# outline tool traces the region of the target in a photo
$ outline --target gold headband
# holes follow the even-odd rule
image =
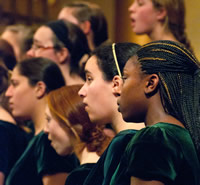
[[[117,69],[119,76],[122,77],[120,69],[118,63],[116,54],[115,49],[115,43],[113,43],[112,46],[113,55]]]

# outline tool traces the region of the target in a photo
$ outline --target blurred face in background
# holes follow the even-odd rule
[[[158,22],[159,9],[158,11],[153,5],[152,0],[134,0],[134,1],[130,7],[129,8],[131,22],[132,30],[137,34],[150,34],[151,32],[155,27]]]
[[[43,57],[48,58],[54,61],[54,62],[58,62],[58,54],[54,47],[54,44],[52,40],[54,32],[53,34],[53,31],[51,29],[45,26],[41,26],[35,33],[33,39],[33,43],[32,47],[27,53],[28,56],[35,57]]]
[[[65,7],[59,12],[58,17],[58,19],[64,19],[74,24],[79,25],[79,22],[76,17],[75,18],[73,14],[74,8],[66,7]]]

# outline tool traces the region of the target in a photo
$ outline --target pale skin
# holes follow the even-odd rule
[[[20,74],[17,68],[15,68],[12,75],[11,80],[11,84],[6,92],[6,96],[10,97],[9,98],[9,102],[11,106],[13,114],[19,117],[22,115],[29,118],[33,121],[35,129],[35,135],[39,134],[44,128],[46,121],[45,114],[46,102],[44,96],[45,98],[45,92],[46,86],[44,82],[40,81],[33,87],[30,86],[26,77],[21,75]],[[47,175],[43,175],[42,180],[44,185],[52,185],[56,183],[54,182],[58,182],[56,184],[60,185],[64,185],[66,179],[68,175],[68,173],[56,173],[58,174]],[[26,102],[26,108],[25,110],[19,105]],[[31,96],[31,102],[27,103],[27,102],[30,98],[29,93]],[[26,115],[24,112],[26,109]],[[29,107],[32,106],[32,108]]]
[[[159,78],[157,74],[145,75],[142,74],[141,69],[139,64],[132,61],[138,61],[135,56],[133,60],[129,60],[125,66],[124,71],[124,83],[121,91],[121,95],[118,101],[120,105],[120,110],[122,113],[124,119],[138,119],[136,120],[143,119],[146,126],[150,126],[155,124],[159,122],[165,122],[177,125],[184,127],[182,123],[178,120],[165,112],[161,101],[159,89],[157,92],[157,87],[159,83]],[[131,185],[164,185],[162,182],[154,180],[150,181],[146,181],[142,179],[135,177],[131,177]],[[136,105],[137,102],[137,109],[134,110],[135,113],[133,117],[133,112],[129,112],[128,108],[129,109],[133,110],[132,107],[134,107],[133,103]],[[137,91],[140,95],[133,93]],[[156,93],[152,96],[149,94]]]
[[[97,64],[97,60],[95,56],[91,56],[86,64],[85,68],[86,76],[86,82],[82,88],[80,89],[79,94],[83,99],[83,101],[86,105],[86,110],[88,113],[91,120],[94,121],[101,123],[99,124],[111,123],[112,126],[116,133],[118,133],[123,130],[130,129],[139,129],[144,127],[144,123],[138,124],[134,124],[127,123],[123,120],[122,116],[118,111],[117,100],[119,89],[122,83],[122,82],[121,78],[117,75],[113,78],[113,81],[105,81],[103,77],[102,71],[99,68]],[[102,89],[104,89],[103,93]]]
[[[33,46],[28,52],[27,50],[27,55],[30,57],[43,57],[48,58],[55,62],[59,67],[63,75],[65,80],[67,83],[67,85],[79,84],[83,84],[84,82],[84,80],[77,74],[70,74],[70,54],[69,50],[65,47],[64,47],[59,50],[55,50],[53,41],[52,40],[54,32],[48,27],[46,26],[42,26],[38,28],[34,35],[33,42]]]
[[[65,126],[54,118],[50,112],[48,106],[46,108],[46,115],[47,123],[44,130],[48,135],[48,139],[51,141],[51,144],[59,155],[63,155],[62,156],[71,154],[73,152],[71,151],[76,151],[76,148],[73,147],[76,146],[77,140],[77,139],[73,133],[67,126]],[[82,150],[77,153],[75,152],[80,162],[80,164],[91,163],[96,163],[99,158],[99,157],[96,152],[89,152],[87,149],[87,147],[83,147]],[[80,124],[78,127],[78,125],[75,127],[79,128]]]
[[[89,21],[85,21],[80,23],[77,19],[78,18],[74,17],[73,12],[75,8],[68,7],[64,7],[63,10],[62,8],[58,15],[58,19],[64,19],[68,21],[73,23],[74,24],[78,25],[86,36],[88,43],[89,47],[91,51],[95,49],[95,45],[93,41],[93,32],[91,27],[91,23]]]
[[[152,41],[159,40],[168,40],[177,41],[177,40],[172,33],[166,26],[167,12],[165,8],[156,9],[153,4],[151,0],[135,0],[131,5],[129,8],[131,22],[132,30],[137,34],[147,34],[150,38]]]

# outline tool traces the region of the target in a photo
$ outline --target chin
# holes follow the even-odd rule
[[[61,156],[65,156],[65,154],[63,150],[56,148],[54,148],[57,154]]]
[[[128,116],[124,114],[122,114],[123,120],[127,122],[133,122],[133,120]]]

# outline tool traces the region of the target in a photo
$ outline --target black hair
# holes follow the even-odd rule
[[[30,86],[34,86],[38,83],[36,82],[42,81],[45,83],[46,87],[46,93],[47,93],[53,90],[61,87],[65,85],[65,81],[63,76],[59,68],[56,63],[55,63],[49,59],[40,57],[36,57],[36,58],[27,59],[19,63],[18,62],[16,66],[19,70],[20,74],[28,78]]]
[[[100,46],[94,50],[91,54],[97,57],[97,63],[99,67],[103,74],[105,80],[107,81],[111,81],[115,75],[119,75],[118,72],[115,62],[113,54],[112,44],[110,44],[106,43],[106,44]],[[139,45],[134,43],[125,42],[123,43],[119,43],[115,44],[115,51],[119,67],[121,72],[122,72],[125,65],[129,58],[136,54],[136,52],[140,47]]]
[[[147,74],[157,74],[161,80],[159,85],[162,102],[164,108],[167,113],[173,116],[183,123],[183,124],[189,131],[196,147],[200,155],[200,64],[194,56],[182,45],[172,41],[155,41],[145,45],[137,51],[138,61],[140,62],[142,71]]]
[[[90,50],[88,45],[86,36],[84,34],[80,28],[74,24],[67,21],[62,20],[58,20],[56,21],[52,21],[46,24],[45,26],[49,27],[53,32],[56,38],[52,38],[53,41],[55,46],[54,47],[59,49],[57,44],[56,39],[60,42],[64,44],[62,47],[64,46],[65,47],[69,50],[70,56],[70,74],[75,73],[80,75],[80,67],[79,63],[81,59],[85,54],[89,54]]]

